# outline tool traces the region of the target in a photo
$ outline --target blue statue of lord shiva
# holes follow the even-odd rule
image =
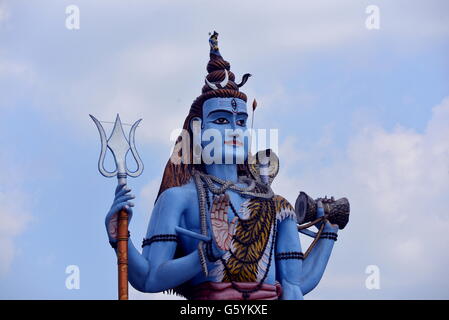
[[[215,31],[209,38],[210,59],[207,65],[207,74],[201,94],[193,101],[183,126],[186,135],[178,137],[172,156],[166,165],[141,252],[129,238],[128,249],[129,282],[136,289],[143,292],[173,292],[188,299],[199,300],[299,300],[317,286],[324,272],[337,237],[339,225],[331,219],[325,219],[334,201],[306,199],[308,212],[301,203],[301,209],[311,216],[309,226],[316,226],[320,231],[315,237],[312,248],[303,253],[298,230],[305,218],[287,200],[273,192],[270,185],[277,173],[278,163],[277,156],[269,150],[265,151],[266,158],[252,156],[249,149],[247,122],[248,117],[247,96],[239,90],[247,81],[250,75],[246,73],[238,84],[228,62],[223,59],[218,47],[218,35]],[[113,204],[105,219],[106,230],[112,245],[117,242],[117,213],[124,208],[131,217],[134,197],[126,185],[118,185]],[[216,148],[212,153],[204,152],[212,142]],[[203,138],[213,132],[213,140]]]

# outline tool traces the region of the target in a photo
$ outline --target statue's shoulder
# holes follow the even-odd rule
[[[279,221],[281,221],[287,218],[290,218],[296,220],[296,216],[294,207],[288,202],[288,200],[283,197],[279,195],[274,195],[273,200],[275,207],[276,216]]]
[[[197,191],[194,183],[191,179],[188,183],[181,186],[173,187],[167,189],[162,192],[159,197],[156,203],[160,202],[165,203],[170,205],[174,205],[183,207],[188,205],[192,200],[197,198]]]

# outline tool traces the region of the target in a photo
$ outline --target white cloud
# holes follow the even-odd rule
[[[267,98],[266,106],[270,104],[270,94],[266,92],[266,87],[275,88],[271,98],[283,99],[285,94],[279,81],[291,67],[301,63],[301,55],[305,52],[321,52],[344,47],[362,47],[370,33],[365,29],[365,5],[352,1],[322,1],[308,2],[290,1],[261,3],[234,1],[215,3],[193,1],[188,3],[181,1],[177,3],[154,2],[150,5],[144,2],[130,8],[121,1],[109,1],[105,10],[105,4],[80,1],[79,5],[83,17],[98,17],[105,28],[93,29],[92,22],[86,18],[78,33],[71,33],[64,28],[51,30],[44,48],[37,42],[30,41],[27,48],[30,53],[27,70],[33,70],[35,90],[27,90],[35,105],[47,111],[48,116],[74,126],[79,133],[93,126],[86,114],[90,113],[105,121],[112,121],[118,111],[126,122],[130,122],[139,117],[145,118],[139,133],[141,142],[157,142],[169,145],[168,137],[172,130],[180,127],[194,98],[200,93],[207,60],[207,32],[216,29],[221,32],[220,43],[224,57],[230,61],[238,77],[246,71],[257,73],[257,77],[245,91],[251,94],[256,91],[259,97]],[[393,23],[389,26],[388,21],[404,20],[404,9],[385,2],[379,4],[386,26],[381,29],[383,38],[394,34],[397,43],[405,33],[413,33],[410,24],[419,22],[420,30],[439,30],[436,34],[444,36],[446,24],[435,18],[439,13],[436,3],[421,16],[415,5],[407,3],[405,24]],[[48,15],[49,22],[56,18],[55,7],[39,5],[33,17],[40,21],[28,21],[29,25],[39,24],[44,32],[47,26],[40,20]],[[305,93],[294,98],[298,101],[314,99]],[[16,72],[25,72],[16,63],[7,68]],[[153,24],[159,26],[157,31],[147,32],[145,27],[152,28]],[[15,56],[15,51],[3,48],[11,57]],[[81,54],[69,54],[68,50],[76,50]],[[13,20],[17,28],[22,27],[17,20]],[[30,32],[34,28],[25,28],[24,33]],[[92,42],[92,37],[104,41]],[[19,15],[21,11],[16,8],[15,15]],[[78,46],[71,47],[71,40]],[[0,72],[7,67],[0,65]],[[112,34],[114,41],[107,40]],[[47,57],[50,50],[52,59]],[[88,57],[82,52],[90,52]]]
[[[0,110],[13,108],[24,95],[24,92],[28,92],[33,87],[35,79],[35,75],[30,64],[27,62],[2,57],[0,48],[0,83],[3,90],[0,96]]]
[[[329,267],[331,276],[325,277],[325,282],[330,278],[363,278],[364,267],[369,264],[377,264],[385,275],[382,297],[401,298],[415,297],[428,298],[420,289],[423,285],[432,286],[435,297],[448,298],[449,293],[446,289],[449,280],[446,275],[449,262],[447,247],[449,240],[449,141],[449,98],[445,98],[440,105],[434,107],[425,131],[421,133],[399,126],[390,131],[374,126],[365,128],[354,134],[344,155],[337,157],[327,168],[313,160],[321,157],[322,149],[312,150],[310,157],[303,156],[297,145],[289,138],[281,149],[281,172],[275,183],[276,192],[286,196],[293,203],[299,190],[304,190],[313,197],[331,195],[348,197],[351,203],[351,218],[347,229],[342,231]],[[356,293],[358,298],[369,298],[370,293],[364,287],[362,280],[344,282],[331,280],[326,286],[336,292],[341,291],[338,298],[344,298]],[[322,297],[318,288],[310,297]],[[302,168],[311,168],[307,173]],[[351,256],[351,264],[346,260]],[[339,254],[347,259],[340,259]]]
[[[18,63],[16,62],[0,61],[0,76],[3,77],[8,77],[15,76],[17,77],[22,76],[28,74],[28,78],[30,73],[30,72],[28,68],[23,64]]]
[[[7,20],[9,16],[9,14],[8,10],[4,1],[0,1],[0,24]]]
[[[22,189],[18,180],[20,181],[20,172],[13,166],[11,162],[0,155],[0,168],[8,168],[0,173],[0,222],[0,276],[6,275],[10,269],[14,259],[18,253],[18,249],[16,245],[16,238],[22,234],[29,224],[31,220],[31,214],[27,204],[30,200],[26,193]]]

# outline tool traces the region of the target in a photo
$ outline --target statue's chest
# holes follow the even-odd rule
[[[192,199],[190,205],[183,216],[181,224],[185,226],[188,230],[195,231],[201,234],[201,213],[198,199]],[[239,212],[241,212],[243,205],[248,199],[241,196],[237,193],[229,191],[227,193],[229,197],[228,218],[229,223],[235,216],[239,216]],[[205,210],[207,220],[211,219],[210,218],[210,213],[211,209],[214,199],[215,195],[208,193],[205,199]]]
[[[231,191],[227,192],[229,198],[228,217],[228,221],[230,222],[236,216],[238,217],[242,209],[242,206],[248,199],[241,196],[237,193]]]
[[[276,216],[275,207],[272,200],[267,200],[252,198],[243,202],[237,214],[238,220],[233,233],[230,248],[220,261],[217,262],[211,273],[215,281],[232,282],[258,282],[266,280],[272,259],[276,230]]]

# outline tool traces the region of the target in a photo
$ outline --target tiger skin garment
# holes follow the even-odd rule
[[[277,195],[270,199],[251,198],[245,201],[242,205],[239,211],[239,219],[236,225],[232,242],[230,248],[221,259],[214,263],[213,267],[210,272],[215,282],[260,282],[265,280],[269,269],[274,252],[277,224],[287,218],[296,219],[295,211],[291,204],[283,197]]]

